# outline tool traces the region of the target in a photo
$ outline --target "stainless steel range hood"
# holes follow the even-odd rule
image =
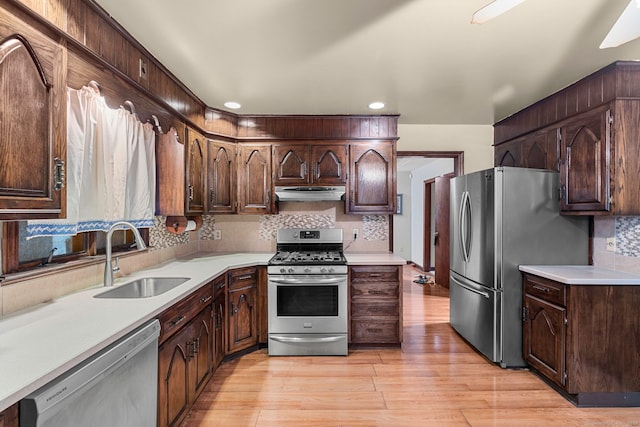
[[[308,202],[331,201],[342,201],[346,190],[345,186],[276,186],[275,189],[276,196],[279,201],[292,202]]]

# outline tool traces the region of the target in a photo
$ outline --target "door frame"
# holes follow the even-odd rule
[[[435,184],[435,178],[432,178],[423,182],[424,199],[423,216],[423,262],[421,269],[426,272],[430,271],[432,267],[431,262],[431,238],[432,232],[431,225],[433,212],[431,208],[432,202],[432,198],[431,196],[433,188],[432,186]]]
[[[405,157],[443,158],[451,158],[454,162],[453,176],[459,176],[464,174],[464,151],[397,151],[396,158]],[[393,216],[389,215],[389,251],[392,253],[394,249],[393,244],[394,240],[393,221]],[[423,253],[424,255],[427,251],[424,245],[429,243],[428,238],[426,244],[423,237]]]

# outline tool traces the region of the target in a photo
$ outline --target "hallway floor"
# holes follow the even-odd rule
[[[448,290],[439,286],[412,283],[420,272],[407,265],[404,269],[404,341],[402,349],[372,349],[351,351],[348,357],[268,357],[266,348],[226,363],[221,366],[183,423],[183,427],[304,426],[412,426],[596,426],[603,427],[640,426],[640,408],[577,409],[528,370],[504,370],[490,363],[465,343],[450,327]]]

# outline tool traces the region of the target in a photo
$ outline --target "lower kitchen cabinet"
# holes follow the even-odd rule
[[[524,274],[523,327],[523,356],[533,370],[547,379],[566,397],[579,406],[640,406],[640,359],[637,352],[640,347],[640,323],[636,309],[640,303],[640,286],[626,285],[582,285],[566,284],[529,274]]]
[[[214,329],[213,350],[213,359],[214,369],[216,369],[222,362],[225,356],[226,346],[225,347],[227,326],[226,315],[227,309],[226,311],[227,284],[226,275],[224,274],[214,280],[213,285],[214,289],[213,312],[213,325]]]
[[[210,378],[213,370],[214,344],[213,313],[212,303],[213,299],[213,287],[209,284],[196,291],[160,315],[161,331],[158,355],[158,427],[176,426],[180,423]]]
[[[350,343],[355,344],[400,344],[402,340],[402,271],[400,266],[363,266],[349,266],[350,292]]]
[[[228,283],[228,311],[227,320],[228,324],[227,347],[227,353],[229,354],[258,345],[257,324],[257,316],[258,306],[257,295],[258,273],[257,267],[248,267],[233,270],[229,272]]]
[[[18,415],[19,413],[18,409],[19,403],[16,403],[8,408],[1,412],[0,413],[0,427],[19,427],[19,420]]]

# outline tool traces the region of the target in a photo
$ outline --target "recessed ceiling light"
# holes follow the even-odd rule
[[[241,104],[237,102],[229,101],[224,103],[224,106],[231,109],[237,109],[241,108]]]
[[[381,109],[385,107],[385,104],[382,102],[373,102],[368,105],[368,108],[373,110],[377,110]]]

